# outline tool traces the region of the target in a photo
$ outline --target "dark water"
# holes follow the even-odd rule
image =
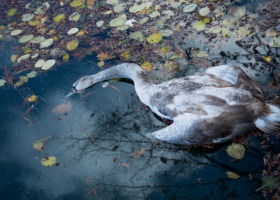
[[[19,88],[0,87],[0,198],[7,200],[37,199],[44,200],[63,199],[61,200],[92,199],[185,199],[191,200],[211,199],[239,199],[254,200],[263,199],[261,193],[255,190],[261,186],[261,174],[264,152],[259,147],[259,141],[251,136],[252,141],[246,149],[245,157],[239,161],[235,161],[227,155],[226,150],[227,144],[214,150],[200,151],[189,151],[185,148],[163,144],[155,145],[145,138],[145,134],[161,128],[166,125],[158,120],[139,100],[134,91],[133,85],[121,82],[112,82],[110,87],[103,88],[101,83],[81,94],[75,94],[68,99],[72,105],[72,109],[67,113],[58,115],[53,113],[52,109],[63,102],[64,97],[69,91],[73,82],[82,75],[96,73],[100,70],[97,66],[96,56],[89,56],[80,61],[73,61],[59,66],[32,79]],[[11,53],[10,44],[1,42],[0,66],[11,66],[10,57]],[[247,71],[254,80],[265,86],[271,79],[269,75],[272,69],[262,70],[262,76],[256,76],[260,71]],[[57,157],[58,166],[44,167],[39,161],[47,155]],[[50,137],[45,143],[43,151],[37,151],[33,149],[33,141]],[[246,6],[251,12],[255,11],[252,3],[261,1],[245,0],[238,3]],[[24,104],[24,99],[34,93],[39,99],[34,103]],[[228,178],[226,174],[229,170],[241,176],[237,179]],[[28,115],[23,114],[33,105]],[[112,65],[117,62],[112,61]]]
[[[1,199],[65,199],[228,199],[261,199],[261,193],[254,191],[261,185],[260,176],[262,165],[262,153],[252,145],[246,151],[245,158],[239,161],[232,161],[225,151],[226,145],[212,152],[192,152],[180,147],[163,144],[156,146],[144,137],[145,133],[159,129],[165,125],[156,119],[153,114],[140,103],[131,84],[118,82],[111,83],[111,87],[103,88],[102,84],[98,84],[84,93],[74,95],[69,99],[74,107],[66,114],[56,115],[51,110],[61,102],[70,89],[73,82],[82,75],[95,73],[100,70],[96,67],[96,61],[90,56],[81,61],[74,61],[55,68],[32,79],[26,84],[18,88],[1,88],[1,106],[0,117],[1,121],[0,144],[0,187]],[[47,155],[57,157],[58,166],[46,167],[40,164],[40,159]],[[41,139],[51,136],[46,142],[42,153],[33,149],[33,142],[37,139]],[[24,98],[31,94],[35,94],[39,98],[36,103],[24,105]],[[229,179],[226,174],[228,170],[240,175],[240,179]],[[34,108],[25,116],[35,123],[30,124],[28,120],[24,119],[24,113],[32,104]],[[2,63],[7,65],[8,59],[2,59]],[[2,52],[5,58],[9,57],[7,52]],[[249,174],[253,175],[253,180],[249,179]]]

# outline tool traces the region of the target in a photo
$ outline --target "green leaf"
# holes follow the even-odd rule
[[[265,188],[266,189],[272,190],[278,188],[280,186],[280,182],[279,177],[275,177],[271,175],[271,176],[262,177],[262,186],[257,189],[256,191],[258,191]]]

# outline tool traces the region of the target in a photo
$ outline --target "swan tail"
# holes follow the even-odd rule
[[[266,133],[274,133],[278,131],[280,131],[280,107],[277,106],[272,104],[267,104],[268,108],[268,114],[265,115],[257,118],[255,122],[254,122],[257,128],[261,130]]]

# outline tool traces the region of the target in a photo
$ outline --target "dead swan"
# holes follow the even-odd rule
[[[72,86],[77,90],[83,90],[101,81],[118,78],[128,78],[133,80],[136,92],[142,103],[146,104],[153,112],[160,116],[174,121],[171,125],[157,131],[147,134],[149,138],[161,140],[169,143],[187,145],[207,143],[212,142],[217,143],[229,140],[233,137],[254,129],[256,127],[265,132],[271,133],[280,129],[280,109],[276,106],[265,102],[264,94],[259,87],[238,67],[231,67],[227,65],[218,66],[209,68],[202,74],[173,79],[159,84],[155,84],[148,79],[144,71],[139,65],[131,63],[123,63],[100,72],[96,74],[82,77],[75,82]]]

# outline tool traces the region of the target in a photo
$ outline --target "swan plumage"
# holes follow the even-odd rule
[[[72,86],[77,90],[83,90],[99,82],[111,79],[120,78],[128,78],[134,80],[135,89],[138,96],[142,103],[146,104],[154,113],[161,117],[168,119],[173,120],[172,124],[160,130],[147,134],[147,137],[175,144],[192,145],[212,142],[217,143],[227,141],[234,137],[245,133],[257,127],[263,131],[269,133],[279,130],[280,120],[280,111],[279,107],[265,102],[265,98],[262,91],[245,73],[241,68],[227,65],[223,65],[209,68],[204,72],[200,74],[173,79],[159,84],[154,84],[147,76],[145,72],[139,65],[132,63],[123,63],[102,71],[96,74],[82,77],[75,82]]]

